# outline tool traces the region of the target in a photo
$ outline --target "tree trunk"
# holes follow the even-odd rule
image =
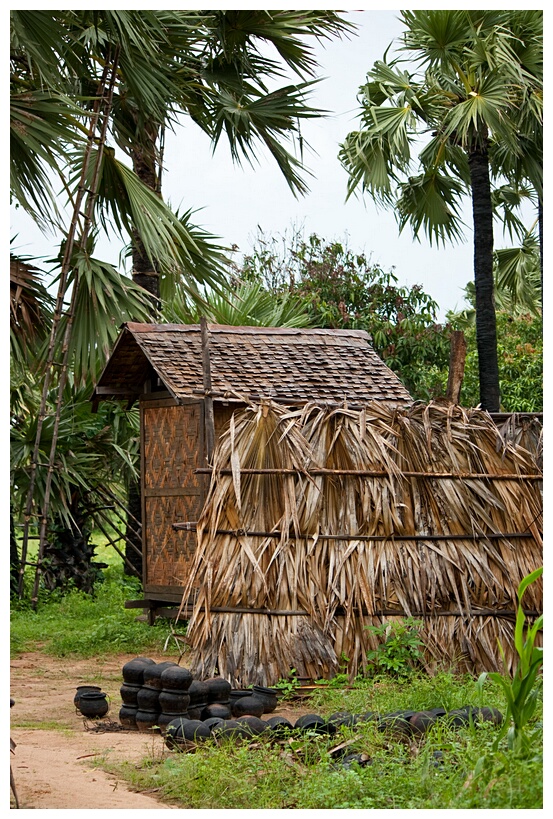
[[[493,214],[489,174],[489,165],[487,139],[472,147],[468,157],[469,161],[472,197],[474,241],[474,275],[476,298],[475,302],[476,314],[476,332],[479,370],[480,400],[482,408],[491,412],[498,412],[500,407],[499,374],[498,367],[496,321],[494,294],[493,261]]]
[[[133,169],[141,182],[161,196],[160,184],[161,172],[156,143],[161,128],[157,123],[150,123],[150,125],[141,129],[137,128],[139,139],[132,148]],[[138,233],[134,232],[132,236],[133,281],[152,295],[152,306],[151,319],[155,322],[160,306],[160,293],[159,272],[156,267],[155,260],[150,260]],[[142,553],[142,536],[136,533],[136,524],[129,518],[126,534],[125,555],[134,568],[138,577],[142,579],[143,575],[142,557],[132,548],[133,544]],[[141,479],[139,474],[136,483],[132,483],[129,489],[128,504],[130,514],[141,522]],[[132,574],[131,570],[125,565],[125,573]]]
[[[152,124],[149,128],[145,128],[140,131],[140,142],[133,146],[132,153],[133,169],[141,182],[159,195],[159,178],[157,164],[156,140],[159,132],[159,127]],[[152,316],[154,320],[160,305],[160,295],[159,274],[154,260],[149,259],[138,233],[134,232],[132,238],[133,253],[132,251],[133,265],[132,277],[135,283],[143,288],[152,295]]]
[[[543,202],[540,195],[538,202],[538,228],[539,242],[540,264],[540,287],[541,301],[542,315],[544,306],[543,299]]]
[[[15,533],[15,525],[12,511],[10,510],[10,596],[17,596],[19,583],[20,561]]]
[[[454,330],[451,335],[450,348],[450,357],[447,390],[446,395],[447,400],[454,404],[459,404],[462,385],[464,377],[466,353],[466,342],[464,332]]]

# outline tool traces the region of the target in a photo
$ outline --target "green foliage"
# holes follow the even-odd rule
[[[25,601],[12,601],[11,626],[11,648],[12,656],[24,651],[32,651],[38,648],[45,653],[60,657],[72,656],[81,657],[104,656],[127,652],[140,654],[149,649],[162,650],[167,634],[166,626],[161,619],[152,627],[136,620],[136,611],[124,609],[125,600],[141,596],[141,589],[138,581],[123,574],[120,563],[111,566],[104,571],[104,581],[96,585],[92,595],[74,589],[63,595],[57,592],[42,594],[36,611]]]
[[[328,809],[536,809],[542,806],[542,770],[537,760],[523,760],[492,748],[498,729],[489,723],[454,729],[439,722],[411,746],[378,730],[373,722],[350,728],[341,728],[336,736],[308,735],[277,744],[262,735],[250,743],[208,741],[198,746],[194,754],[172,754],[150,760],[145,764],[110,765],[110,770],[129,782],[133,788],[144,791],[155,788],[160,799],[181,809],[323,810]],[[380,713],[405,708],[443,707],[450,710],[475,700],[475,680],[467,675],[460,677],[441,671],[433,679],[425,674],[414,674],[408,686],[386,677],[377,683],[366,680],[346,689],[324,687],[302,703],[307,710],[325,715],[344,710],[362,712],[370,709]],[[368,755],[369,765],[344,767],[330,751],[342,742],[349,743],[345,752]],[[491,683],[486,704],[496,706],[501,698],[499,687]],[[478,766],[483,756],[488,764]]]
[[[542,316],[528,313],[517,315],[504,311],[498,311],[497,318],[498,358],[501,399],[501,410],[509,412],[539,412],[543,410],[543,357]],[[456,316],[449,317],[453,325],[460,324],[463,328],[467,344],[467,353],[465,365],[465,373],[461,395],[461,403],[465,406],[475,406],[479,403],[478,358],[476,347],[476,332],[473,322],[459,322]]]
[[[368,652],[367,657],[369,664],[368,672],[374,674],[390,674],[400,679],[409,677],[422,658],[421,646],[424,644],[420,636],[420,629],[422,622],[409,617],[399,622],[383,623],[379,626],[366,626],[367,630],[383,640],[377,648]]]
[[[295,693],[301,684],[297,677],[297,672],[295,668],[291,668],[287,678],[281,678],[272,686],[279,691],[282,699],[285,700],[290,699]]]
[[[274,294],[289,292],[301,299],[313,326],[346,329],[362,329],[370,333],[373,348],[389,367],[396,372],[415,399],[427,401],[441,393],[442,384],[435,371],[447,368],[449,360],[449,328],[436,322],[438,306],[419,284],[412,287],[399,286],[397,277],[392,271],[386,272],[362,253],[356,253],[338,241],[326,241],[312,233],[306,242],[297,233],[289,240],[282,236],[282,248],[277,238],[267,239],[261,233],[251,255],[245,257],[241,274],[244,278],[261,282]]]
[[[526,619],[522,605],[522,597],[527,587],[542,575],[544,569],[540,568],[531,573],[522,580],[517,591],[518,604],[514,638],[514,644],[519,658],[517,667],[512,677],[506,671],[503,675],[497,672],[490,672],[488,677],[501,686],[507,703],[507,711],[502,735],[506,734],[509,749],[524,757],[536,752],[537,742],[536,733],[528,730],[535,714],[539,693],[538,676],[541,672],[543,661],[543,648],[535,645],[538,633],[543,627],[543,615],[540,615],[524,633]],[[482,685],[485,677],[484,673],[479,680]]]

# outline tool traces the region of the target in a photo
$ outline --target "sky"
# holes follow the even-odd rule
[[[338,161],[339,146],[349,132],[356,129],[359,110],[357,94],[375,60],[382,58],[387,48],[402,31],[398,11],[386,10],[381,3],[381,9],[347,12],[342,15],[357,26],[356,32],[347,38],[333,38],[315,46],[321,80],[310,97],[311,104],[330,113],[323,118],[302,123],[302,136],[311,149],[304,151],[304,161],[313,176],[308,178],[310,194],[295,198],[273,160],[260,150],[258,163],[252,168],[246,161],[242,167],[233,163],[223,138],[214,154],[206,136],[186,117],[174,133],[167,132],[163,178],[163,196],[175,208],[196,210],[191,221],[220,238],[222,244],[240,248],[234,258],[239,262],[240,254],[251,252],[260,228],[266,237],[291,236],[297,229],[307,238],[312,232],[329,241],[339,240],[355,252],[363,253],[386,271],[393,269],[400,285],[420,285],[439,304],[439,319],[443,320],[446,312],[464,307],[463,289],[472,278],[471,213],[467,202],[465,242],[443,248],[431,247],[426,238],[414,239],[408,226],[400,236],[393,211],[378,210],[370,198],[352,197],[346,202],[347,174]],[[50,256],[53,246],[51,237],[43,237],[30,219],[12,210],[10,237],[17,235],[12,247],[21,254]],[[112,240],[101,245],[97,256],[118,266],[122,243]]]

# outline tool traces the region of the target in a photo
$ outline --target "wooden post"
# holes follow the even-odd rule
[[[205,454],[206,462],[210,464],[213,454],[215,434],[212,389],[210,359],[209,342],[209,333],[205,316],[201,316],[200,320],[201,332],[203,381],[204,391],[204,409],[205,431]]]
[[[466,352],[466,342],[463,331],[452,331],[450,343],[450,358],[446,399],[453,404],[459,404],[460,398],[460,394],[464,375]]]

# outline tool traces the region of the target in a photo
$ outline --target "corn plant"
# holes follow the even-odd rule
[[[495,743],[496,747],[502,737],[507,736],[508,748],[524,756],[528,755],[532,744],[533,735],[528,733],[528,726],[535,712],[539,690],[535,683],[543,663],[543,648],[535,645],[537,635],[543,626],[543,615],[540,615],[524,634],[525,616],[521,601],[526,588],[543,574],[543,568],[539,568],[525,577],[521,582],[517,590],[518,603],[514,639],[515,648],[519,658],[515,672],[511,677],[507,670],[502,674],[490,671],[489,678],[500,685],[507,700],[507,708],[504,723]],[[479,684],[483,684],[486,674],[480,676]],[[504,653],[500,644],[499,648],[504,660]]]

